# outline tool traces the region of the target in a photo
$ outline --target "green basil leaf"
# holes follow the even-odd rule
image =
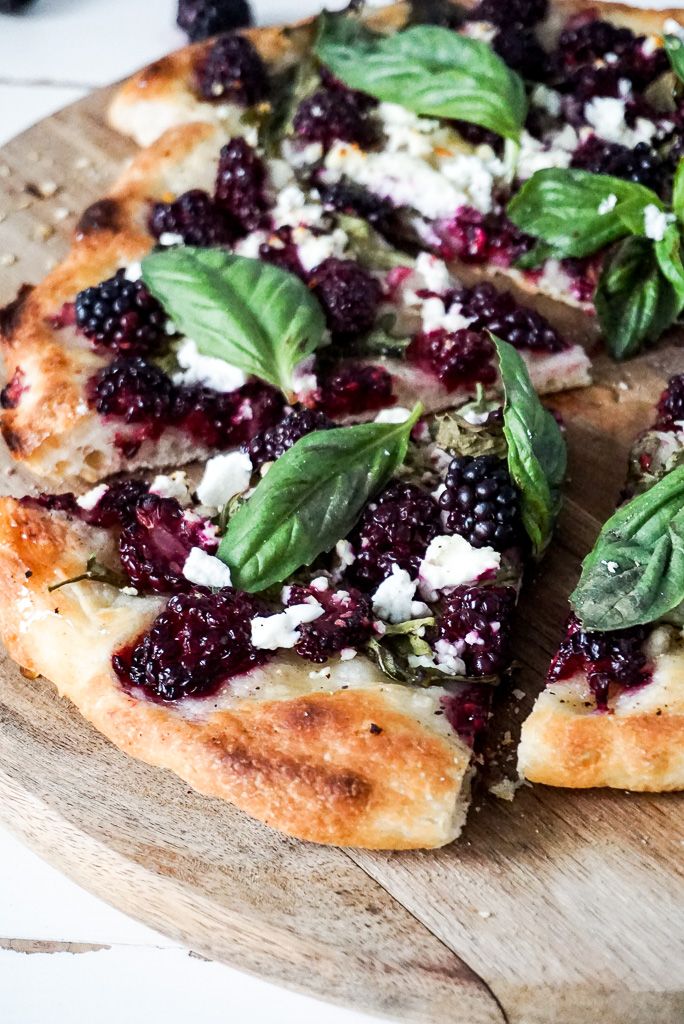
[[[326,323],[320,305],[305,285],[294,275],[261,261],[244,258],[221,250],[183,246],[168,251],[152,253],[142,261],[143,280],[151,292],[162,304],[178,330],[194,340],[201,354],[222,359],[290,394],[293,387],[293,370],[301,360],[321,345]]]
[[[565,476],[567,455],[565,442],[557,422],[550,412],[543,407],[532,385],[524,362],[513,346],[492,335],[498,352],[501,377],[505,394],[504,417],[504,433],[508,447],[507,456],[509,472],[520,493],[522,521],[537,556],[541,555],[549,543],[561,501],[561,487]]]
[[[659,200],[654,204],[645,203],[643,196],[636,196],[620,201],[615,208],[615,212],[620,221],[627,229],[630,234],[647,237],[646,232],[645,210],[647,205],[655,205],[658,209],[663,210],[665,205]]]
[[[644,342],[654,342],[674,322],[680,307],[676,292],[661,270],[655,255],[654,243],[649,239],[633,236],[624,240],[608,258],[603,267],[594,299],[598,319],[609,350],[615,358],[621,359],[634,355]]]
[[[389,270],[399,266],[408,267],[413,263],[411,257],[390,246],[377,231],[361,218],[340,212],[336,217],[337,224],[345,231],[349,239],[349,246],[353,254],[361,264],[372,270]]]
[[[667,278],[677,297],[679,313],[684,305],[684,264],[682,260],[682,239],[679,226],[673,223],[668,226],[662,239],[655,243],[655,255],[662,274]]]
[[[400,104],[414,113],[433,117],[456,118],[482,126],[506,138],[517,140],[526,115],[527,101],[523,82],[487,44],[438,26],[416,26],[386,37],[370,33],[356,18],[327,16],[315,51],[320,59],[332,72],[349,86],[363,91],[381,100]]]
[[[684,224],[684,158],[679,161],[674,177],[673,183],[672,206],[677,219],[680,224]]]
[[[583,257],[591,254],[631,232],[621,218],[621,209],[626,210],[632,220],[636,215],[636,210],[652,203],[662,209],[662,203],[655,193],[643,186],[607,175],[600,175],[578,169],[551,168],[536,172],[510,201],[507,213],[514,224],[526,232],[541,239],[552,249],[554,253],[540,251],[545,257],[551,254],[561,257]],[[617,202],[613,208],[598,212],[610,195],[616,196]]]
[[[585,628],[592,630],[613,630],[653,622],[678,606],[684,599],[684,467],[675,469],[644,493],[637,496],[617,511],[605,524],[592,551],[584,561],[580,580],[570,599],[572,606]]]
[[[246,592],[257,592],[284,580],[300,567],[308,565],[320,554],[328,550],[351,530],[369,498],[386,483],[405,458],[411,430],[423,410],[419,404],[406,422],[399,424],[370,423],[315,432],[304,437],[275,462],[253,493],[230,520],[218,550],[218,556],[230,567],[234,584]]]
[[[680,81],[684,83],[684,43],[679,36],[667,34],[664,38],[664,43],[671,66],[675,74]]]

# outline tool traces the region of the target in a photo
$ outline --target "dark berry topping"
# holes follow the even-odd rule
[[[556,56],[565,68],[570,68],[585,64],[589,64],[609,53],[619,55],[633,46],[635,35],[629,28],[617,26],[611,22],[594,19],[589,20],[581,19],[577,23],[565,29],[560,35],[557,46]]]
[[[187,35],[191,42],[197,42],[216,34],[247,26],[252,23],[252,16],[249,4],[244,0],[178,0],[177,24]]]
[[[415,335],[407,350],[407,359],[435,376],[449,389],[470,388],[477,383],[488,385],[495,381],[497,373],[493,360],[495,349],[492,341],[486,334],[467,329],[449,332],[442,328]]]
[[[438,504],[429,493],[415,484],[392,481],[366,509],[349,538],[356,559],[348,571],[350,578],[363,589],[374,589],[391,573],[394,562],[415,576],[429,544],[442,530]]]
[[[638,89],[643,89],[668,69],[668,58],[664,48],[659,47],[650,52],[642,47],[646,37],[636,36],[629,28],[617,26],[610,22],[581,16],[560,34],[557,48],[553,56],[554,71],[559,87],[571,90],[577,86],[579,80],[575,73],[578,68],[588,67],[598,71],[602,69],[615,71],[618,78],[627,79]],[[600,75],[594,78],[598,88],[604,88],[608,80]],[[586,78],[583,87],[586,93],[591,78]],[[593,95],[614,95],[616,93],[594,92]],[[612,63],[603,63],[608,54]]]
[[[350,416],[382,409],[391,406],[396,400],[393,394],[393,380],[389,372],[382,366],[361,365],[351,363],[338,368],[332,367],[323,369],[319,374],[316,405],[332,417]]]
[[[90,525],[101,527],[108,527],[121,526],[134,521],[136,508],[148,493],[148,486],[144,481],[132,479],[114,483],[110,485],[92,509],[86,510],[77,505],[80,518]]]
[[[334,337],[344,339],[367,332],[373,327],[381,297],[380,284],[358,262],[330,257],[313,270],[308,284],[322,305],[328,325]]]
[[[684,420],[684,374],[674,375],[669,379],[667,387],[660,396],[657,408],[657,420],[655,426],[660,429],[670,430],[675,428],[675,424]]]
[[[533,247],[535,239],[522,233],[501,213],[483,214],[471,207],[464,206],[457,211],[453,219],[441,229],[445,258],[457,258],[467,263],[481,264],[486,263],[507,267],[511,265],[515,260]]]
[[[216,200],[244,231],[248,232],[265,225],[266,213],[270,205],[265,195],[266,174],[263,162],[252,147],[241,137],[232,138],[221,150],[219,161],[215,192]]]
[[[194,441],[210,448],[227,448],[246,443],[256,434],[276,423],[282,416],[285,402],[281,393],[268,385],[256,381],[247,384],[233,392],[221,393],[202,386],[178,388],[174,397],[169,426],[177,426],[191,436]]]
[[[259,258],[263,261],[269,263],[297,276],[304,281],[308,277],[301,264],[297,247],[292,238],[292,226],[286,225],[277,229],[270,234],[268,242],[262,243],[259,248]]]
[[[472,145],[488,145],[498,151],[502,148],[502,138],[495,133],[479,125],[456,119],[454,119],[451,123],[456,131],[468,142]]]
[[[520,537],[519,501],[518,492],[512,484],[505,460],[489,455],[476,456],[459,456],[452,459],[447,472],[444,489],[439,498],[440,505],[447,513],[446,526],[449,531],[463,536],[474,547],[492,546],[500,552],[514,545]]]
[[[365,148],[373,144],[377,137],[376,125],[368,115],[368,99],[358,93],[343,87],[329,89],[325,88],[319,89],[301,101],[294,115],[293,126],[295,135],[308,142],[320,142],[327,149],[337,140],[355,143]]]
[[[664,162],[648,144],[643,142],[632,148],[602,140],[592,134],[573,154],[571,166],[597,174],[606,174],[644,185],[661,194],[664,186],[665,172]]]
[[[258,468],[265,463],[275,461],[294,445],[301,438],[314,431],[329,429],[335,425],[324,413],[310,410],[299,410],[292,413],[274,426],[257,435],[245,446],[245,450],[249,455],[253,465]]]
[[[468,16],[469,20],[485,21],[504,29],[510,29],[514,26],[522,26],[529,27],[544,19],[548,10],[548,0],[509,0],[505,3],[500,0],[482,0]]]
[[[240,35],[227,35],[218,39],[201,61],[197,70],[198,87],[202,97],[208,100],[226,100],[244,106],[250,106],[266,99],[268,94],[268,80],[265,66],[256,50],[249,40]]]
[[[224,682],[261,664],[267,659],[267,654],[252,647],[250,619],[262,610],[257,600],[248,595],[226,588],[214,594],[196,587],[192,592],[171,597],[164,611],[155,619],[150,628],[132,647],[116,653],[111,662],[124,687],[140,687],[149,695],[165,701],[173,701],[190,696],[201,697],[214,693]]]
[[[444,601],[436,626],[436,638],[455,645],[465,664],[467,674],[473,676],[500,674],[507,669],[510,657],[511,622],[515,604],[515,590],[511,587],[472,587],[462,586],[455,589]]]
[[[148,222],[150,232],[157,240],[165,233],[180,235],[186,245],[206,247],[228,245],[241,233],[228,213],[221,207],[203,190],[195,189],[184,193],[171,203],[158,202],[153,205]]]
[[[159,422],[160,428],[168,415],[174,390],[171,380],[161,369],[139,357],[132,358],[121,356],[99,371],[88,383],[89,400],[101,415],[118,417],[127,423]]]
[[[531,81],[542,81],[547,77],[549,61],[547,55],[541,46],[533,31],[514,25],[512,32],[510,28],[498,32],[492,43],[494,49],[509,67]]]
[[[122,268],[111,278],[77,293],[75,304],[75,314],[77,327],[97,345],[119,352],[128,352],[132,354],[145,354],[156,348],[164,336],[166,316],[162,307],[141,281],[128,281],[125,276],[125,272]]]
[[[299,627],[300,639],[294,648],[297,654],[313,662],[321,663],[345,648],[355,648],[365,643],[373,635],[371,600],[354,588],[342,591],[323,591],[295,585],[289,588],[287,606],[304,603],[313,596],[324,609],[324,613],[316,619]]]
[[[458,693],[450,694],[440,700],[446,719],[461,739],[471,747],[476,748],[486,728],[489,720],[493,688],[488,685],[473,685],[465,688]]]
[[[340,212],[357,216],[365,220],[383,234],[390,230],[396,216],[396,211],[389,201],[377,196],[358,185],[343,179],[331,185],[319,186],[319,191],[323,205]]]
[[[163,498],[149,493],[139,501],[134,510],[135,519],[123,528],[119,541],[119,551],[122,565],[133,586],[143,591],[162,593],[185,592],[193,586],[182,574],[184,564],[192,548],[197,546],[212,552],[216,549],[216,541],[206,521],[191,513],[186,513],[175,499]]]
[[[26,391],[28,387],[25,383],[25,375],[23,370],[18,366],[11,379],[0,392],[0,407],[7,410],[16,408],[20,402],[22,394]]]
[[[650,676],[650,670],[646,656],[642,648],[647,635],[647,627],[640,626],[625,630],[601,633],[585,631],[575,616],[569,620],[568,631],[552,663],[548,677],[548,683],[566,680],[579,673],[585,673],[599,709],[607,709],[611,683],[623,688],[637,687],[647,682]]]
[[[483,282],[471,288],[464,288],[455,293],[453,301],[459,303],[464,316],[475,318],[469,329],[480,331],[488,330],[517,348],[528,349],[535,351],[558,352],[567,348],[568,344],[542,315],[531,309],[518,305],[511,293],[498,291],[491,283]]]

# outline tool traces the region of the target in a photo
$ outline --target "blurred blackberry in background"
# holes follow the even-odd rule
[[[251,10],[246,0],[178,0],[177,24],[187,35],[192,43],[218,33],[247,26],[253,23]],[[4,9],[1,5],[7,0],[0,0],[0,10]],[[20,0],[14,0],[17,7],[21,5]],[[13,0],[9,0],[10,10]]]

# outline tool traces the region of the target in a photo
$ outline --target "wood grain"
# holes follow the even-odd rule
[[[6,660],[0,663],[0,818],[38,852],[98,896],[204,954],[327,999],[400,1020],[458,1024],[589,1024],[680,1024],[684,1018],[684,912],[682,798],[602,792],[574,793],[524,787],[512,805],[478,794],[463,838],[447,850],[420,854],[375,854],[320,848],[283,838],[224,804],[198,796],[176,778],[126,758],[90,729],[44,680],[27,680]],[[518,618],[518,686],[526,698],[501,693],[494,731],[504,740],[493,755],[501,768],[511,768],[516,730],[540,685],[567,610],[567,595],[602,519],[613,507],[624,479],[626,451],[670,373],[684,371],[684,350],[668,344],[622,367],[598,359],[593,389],[555,400],[567,423],[571,482],[556,544],[524,598]],[[108,94],[105,90],[34,127],[0,151],[0,304],[10,299],[21,283],[39,279],[62,251],[79,210],[99,195],[131,152],[127,143],[102,126],[101,116]],[[3,490],[22,491],[31,481],[5,468]]]

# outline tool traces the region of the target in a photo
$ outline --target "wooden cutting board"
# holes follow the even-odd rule
[[[42,680],[27,680],[6,660],[0,666],[0,819],[49,861],[108,902],[209,956],[323,998],[395,1019],[446,1024],[594,1024],[680,1024],[684,1019],[684,798],[609,792],[568,792],[525,786],[512,804],[478,793],[461,840],[439,852],[393,854],[322,848],[284,838],[224,804],[194,794],[180,779],[127,758],[97,734]],[[516,732],[541,682],[567,610],[566,598],[601,521],[614,506],[623,480],[628,444],[647,419],[668,374],[684,370],[684,350],[666,346],[621,368],[599,359],[594,388],[556,400],[567,422],[571,478],[556,543],[523,600],[518,623],[518,672],[513,688],[528,695],[502,694],[495,724],[504,740],[494,758],[511,768]],[[102,124],[108,92],[102,91],[39,124],[0,150],[0,304],[9,300],[22,282],[38,280],[65,248],[77,212],[102,193],[132,149]],[[3,487],[18,491],[27,484],[16,471],[6,469]]]

